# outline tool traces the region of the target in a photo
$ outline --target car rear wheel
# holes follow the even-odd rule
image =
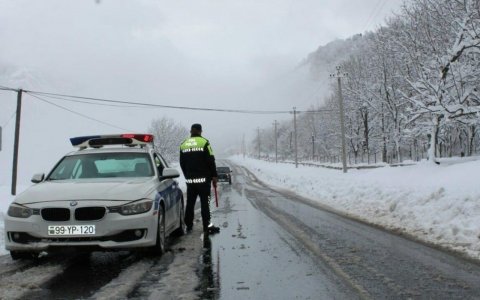
[[[154,253],[158,255],[162,255],[165,251],[165,243],[166,239],[165,237],[166,233],[165,224],[165,212],[163,207],[160,207],[158,214],[158,224],[156,241],[156,245],[152,249]]]
[[[183,199],[181,202],[181,206],[179,214],[179,226],[173,233],[174,236],[181,236],[185,234],[186,232],[186,225],[184,219],[184,208]]]

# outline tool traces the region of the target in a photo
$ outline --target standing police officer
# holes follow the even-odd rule
[[[210,185],[217,186],[217,176],[215,160],[212,149],[208,140],[201,136],[202,128],[201,124],[193,124],[191,127],[191,137],[186,139],[180,146],[180,165],[187,183],[187,201],[185,215],[185,223],[187,227],[187,231],[191,231],[193,226],[194,212],[194,208],[197,196],[200,197],[203,228],[205,234],[220,232],[219,228],[210,223]]]

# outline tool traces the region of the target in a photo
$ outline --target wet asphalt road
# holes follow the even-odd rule
[[[324,265],[317,263],[317,258],[311,255],[296,239],[273,220],[268,217],[260,210],[253,206],[249,196],[251,187],[246,186],[245,178],[235,169],[233,188],[223,184],[219,190],[220,198],[220,207],[212,213],[214,222],[222,228],[221,233],[211,237],[212,246],[202,259],[211,259],[211,274],[205,273],[202,281],[204,285],[210,282],[210,286],[218,289],[209,291],[204,289],[203,297],[211,299],[319,299],[320,295],[324,299],[356,299],[355,292]]]
[[[314,202],[280,191],[269,189],[243,168],[234,167],[234,182],[232,186],[221,186],[221,207],[214,214],[214,221],[223,227],[221,234],[212,237],[211,260],[212,276],[219,290],[209,298],[229,299],[480,299],[480,266],[476,264],[379,229],[327,212]]]

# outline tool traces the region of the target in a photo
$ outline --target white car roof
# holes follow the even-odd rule
[[[69,156],[83,154],[109,153],[133,153],[151,153],[155,151],[151,148],[143,147],[104,147],[100,148],[89,148],[81,150],[73,151],[66,154],[65,156]]]

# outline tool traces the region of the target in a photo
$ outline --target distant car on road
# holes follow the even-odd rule
[[[33,257],[40,252],[68,248],[95,250],[148,249],[158,254],[164,253],[166,236],[172,233],[183,234],[185,230],[183,194],[174,178],[180,175],[176,169],[170,168],[163,158],[152,146],[153,136],[148,134],[124,134],[120,135],[92,136],[72,138],[70,143],[80,149],[64,156],[46,177],[42,174],[33,175],[32,180],[35,184],[14,199],[5,218],[5,244],[13,259]]]
[[[230,167],[226,166],[220,166],[222,167],[217,167],[218,181],[221,182],[228,182],[231,186],[232,182],[232,178],[231,175],[232,171],[231,171]]]

